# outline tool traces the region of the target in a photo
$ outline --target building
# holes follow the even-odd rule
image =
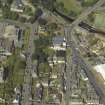
[[[24,6],[21,0],[14,0],[11,6],[11,11],[22,13],[23,13],[24,9]]]
[[[13,100],[13,105],[19,105],[19,101],[16,99]]]
[[[50,48],[53,48],[55,50],[64,50],[65,52],[66,48],[66,42],[64,37],[62,36],[55,36],[57,37],[53,37],[52,43],[53,41],[53,46]]]
[[[94,68],[99,75],[100,73],[100,75],[104,80],[105,81],[105,64],[102,64],[94,66]],[[104,83],[105,83],[105,82],[104,82]]]

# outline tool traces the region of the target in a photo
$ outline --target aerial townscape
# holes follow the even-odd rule
[[[0,0],[0,105],[105,105],[105,0]]]

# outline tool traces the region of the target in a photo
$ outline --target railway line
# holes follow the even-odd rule
[[[105,31],[100,29],[98,29],[94,27],[83,21],[78,24],[81,28],[82,28],[92,33],[97,33],[98,34],[105,35]],[[56,9],[54,9],[54,12],[61,16],[63,18],[67,21],[72,22],[76,20],[72,17],[68,16],[65,14]]]

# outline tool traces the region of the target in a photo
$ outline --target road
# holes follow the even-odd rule
[[[22,105],[31,105],[31,102],[29,100],[31,97],[31,79],[32,75],[31,77],[32,73],[32,55],[34,52],[34,41],[37,36],[35,38],[35,32],[37,32],[38,27],[38,23],[37,22],[33,24],[32,24],[30,28],[31,30],[29,41],[29,43],[27,51],[27,59],[26,63],[25,78],[24,79],[25,83],[23,87],[24,92],[23,93],[23,100]]]
[[[81,52],[76,49],[76,48],[80,46],[78,45],[77,45],[75,41],[73,39],[71,45],[71,46],[73,53],[76,57],[76,59],[79,63],[79,64],[84,70],[86,74],[89,79],[90,82],[94,88],[96,92],[100,97],[102,101],[102,103],[103,101],[105,105],[105,90],[103,90],[103,89],[99,84],[95,78],[93,73],[92,75],[91,69],[92,71],[92,65],[90,65],[90,64],[85,58],[81,56],[82,50]]]
[[[65,35],[67,40],[67,44],[70,45],[71,45],[72,41],[72,37],[70,36],[72,36],[73,28],[76,26],[85,19],[88,15],[94,11],[99,7],[103,5],[105,2],[105,0],[100,0],[92,7],[90,7],[87,9],[82,13],[81,14],[73,23],[72,21],[72,25],[71,23],[68,29],[66,26],[65,31]],[[71,81],[72,77],[71,79],[72,75],[72,67],[71,69],[72,65],[70,61],[72,60],[69,58],[67,58],[67,68],[66,72],[67,78],[67,82],[66,80],[67,84],[66,82],[67,86],[66,99],[66,105],[70,105],[70,97],[71,93],[72,79]],[[76,48],[76,46],[70,46],[74,49],[72,49],[73,53],[75,53],[74,48]],[[99,88],[97,90],[101,91],[100,90],[100,89],[96,83],[97,82],[94,82],[94,86],[95,85]],[[89,73],[87,69],[87,71],[90,76],[90,71]],[[92,81],[96,81],[94,80],[93,80]],[[78,58],[77,59],[78,61]]]
[[[31,60],[33,51],[34,51],[33,41],[35,37],[34,37],[35,35],[34,34],[37,30],[37,25],[38,27],[37,23],[32,24],[32,25],[28,23],[24,24],[15,22],[9,20],[10,21],[6,20],[9,22],[14,24],[15,23],[16,26],[16,24],[25,27],[23,26],[27,26],[31,28],[31,33],[29,41],[29,45],[27,50],[27,54],[28,54],[26,65],[27,63],[25,74],[26,74],[25,77],[25,83],[23,87],[24,87],[23,97],[23,101],[22,105],[31,105],[31,102],[28,100],[31,98],[31,94],[29,93],[31,93],[30,86],[31,80],[32,62]],[[99,1],[92,7],[90,7],[79,16],[74,22],[70,25],[71,29],[70,28],[68,32],[67,30],[67,33],[66,33],[68,37],[68,42],[70,43],[71,41],[70,36],[70,30],[81,22],[81,20],[82,22],[84,18],[85,20],[86,16],[87,16],[92,12],[102,5],[105,1],[105,0],[101,0]],[[71,87],[70,89],[71,86],[69,85],[71,85],[69,79],[71,78],[69,78],[71,75],[69,71],[67,71],[67,79],[68,77],[67,82],[67,105],[69,105],[69,99]],[[67,70],[69,70],[71,66],[70,64],[69,66],[70,62],[68,58],[68,63],[69,67],[68,65],[69,69]],[[96,83],[95,84],[97,87]],[[36,105],[38,105],[37,103]]]
[[[76,63],[77,61],[79,65],[84,69],[86,74],[88,77],[90,82],[94,88],[97,94],[98,96],[99,94],[99,96],[104,104],[105,104],[105,92],[101,86],[100,86],[98,82],[97,84],[97,81],[91,71],[92,66],[91,66],[87,60],[81,56],[81,53],[83,52],[79,52],[77,48],[79,48],[79,45],[76,44],[76,40],[75,39],[71,37],[71,41],[69,43],[70,47],[72,50],[73,55],[75,55],[74,61],[75,59]],[[67,73],[67,82],[66,80],[67,84],[67,95],[66,93],[67,97],[67,101],[68,100],[66,104],[67,105],[69,105],[70,97],[69,99],[71,92],[72,80],[70,80],[72,76],[72,71],[73,71],[71,67],[71,65],[72,65],[70,61],[72,60],[68,59],[66,60],[68,60],[67,63],[67,68],[68,66],[66,73],[67,71],[66,75]],[[67,28],[65,33],[68,34],[70,33],[68,29]]]
[[[105,2],[105,0],[100,0],[93,6],[88,8],[80,14],[78,18],[73,22],[72,23],[70,26],[73,28],[74,27],[84,20],[87,16],[98,8],[102,6]]]
[[[25,29],[28,28],[32,29],[31,30],[29,41],[28,49],[26,51],[27,55],[28,53],[26,64],[25,75],[24,80],[25,84],[24,82],[23,87],[22,102],[21,101],[22,105],[31,105],[33,102],[33,105],[59,105],[55,103],[47,104],[49,103],[39,103],[34,101],[30,101],[31,97],[31,79],[32,75],[31,74],[33,73],[33,69],[32,60],[31,62],[32,55],[35,49],[34,50],[35,47],[33,41],[38,38],[38,36],[34,34],[37,33],[38,29],[38,23],[37,22],[33,24],[29,23],[20,23],[22,22],[6,19],[5,20],[1,20],[0,22],[11,24],[13,24],[13,25],[21,27]]]

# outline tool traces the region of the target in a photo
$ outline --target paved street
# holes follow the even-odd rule
[[[70,25],[72,28],[79,24],[79,23],[85,19],[86,19],[87,16],[98,8],[102,6],[105,2],[105,0],[99,0],[95,5],[86,9],[86,10],[81,13],[81,15],[79,15],[79,17],[71,24]]]
[[[30,38],[29,41],[29,45],[27,51],[27,59],[26,66],[27,64],[26,68],[25,75],[24,81],[25,79],[24,89],[23,96],[23,100],[22,105],[31,105],[31,102],[28,100],[31,99],[31,81],[32,67],[32,55],[34,51],[34,41],[36,37],[35,36],[35,32],[37,32],[38,27],[38,23],[37,22],[33,24],[32,24],[30,28],[31,28]]]
[[[72,29],[85,19],[88,15],[94,11],[103,4],[105,3],[105,0],[99,0],[94,6],[90,7],[83,12],[72,24],[71,23],[69,27],[65,28],[65,33],[67,41],[67,44],[70,45],[71,48],[73,53],[76,57],[76,59],[83,68],[84,68],[85,72],[89,78],[89,79],[91,83],[95,89],[97,93],[101,98],[104,103],[105,103],[105,94],[102,89],[97,82],[94,77],[91,73],[91,69],[90,71],[91,65],[81,56],[80,52],[78,52],[76,48],[78,48],[78,45],[75,44],[75,39],[72,34],[73,30]],[[27,52],[27,57],[25,73],[24,82],[25,82],[23,86],[23,92],[22,105],[32,105],[33,102],[33,105],[46,105],[42,103],[40,103],[30,101],[31,97],[31,82],[33,70],[32,69],[32,55],[35,49],[34,44],[34,40],[38,37],[36,36],[35,35],[36,31],[37,33],[38,28],[38,24],[36,21],[34,24],[26,23],[17,22],[12,20],[3,20],[0,22],[6,22],[12,24],[14,24],[18,26],[25,27],[29,27],[31,30],[29,41],[29,43],[28,48],[26,52]],[[70,105],[70,99],[72,84],[72,65],[71,60],[73,59],[67,58],[67,65],[66,76],[67,78],[66,83],[67,87],[66,96],[66,105]],[[46,104],[47,105],[56,105],[54,104]]]
[[[83,52],[79,52],[76,48],[79,48],[79,44],[78,46],[75,41],[77,41],[73,39],[75,38],[71,38],[70,47],[72,50],[73,55],[75,55],[75,56],[74,60],[78,62],[80,66],[84,69],[86,74],[88,77],[90,82],[94,88],[96,92],[100,97],[103,103],[104,102],[105,104],[105,99],[104,101],[105,97],[105,92],[102,88],[97,82],[97,81],[94,76],[91,72],[91,69],[92,67],[86,59],[81,56],[81,53]],[[67,68],[68,66],[66,73],[67,71],[67,82],[66,80],[67,84],[67,94],[66,94],[68,101],[67,100],[67,105],[69,104],[70,99],[69,99],[71,92],[72,81],[71,83],[72,80],[70,80],[70,77],[72,77],[72,71],[73,71],[71,67],[74,65],[70,63],[71,59],[70,58],[66,60],[70,60],[68,61],[67,62]]]
[[[83,21],[90,13],[97,9],[98,7],[102,6],[102,4],[104,4],[105,3],[105,0],[99,0],[93,7],[90,7],[84,11],[72,24],[71,23],[69,28],[66,27],[65,29],[65,36],[66,36],[67,42],[68,45],[70,45],[72,47],[72,50],[74,54],[79,52],[75,52],[76,50],[75,48],[76,48],[77,46],[72,46],[73,44],[71,44],[72,43],[72,32],[74,27],[77,26],[80,22]],[[67,84],[67,92],[66,92],[66,105],[70,105],[71,86],[73,85],[71,83],[72,83],[70,79],[70,77],[72,77],[72,68],[71,68],[72,67],[71,60],[70,58],[67,58],[67,70],[66,69],[67,81],[66,81],[67,83],[66,83]],[[94,82],[94,85],[97,85],[96,87],[97,87],[98,89],[97,89],[101,93],[100,95],[104,96],[104,95],[102,95],[102,91],[99,89],[98,84],[96,82],[94,82],[95,80],[92,80]],[[90,72],[88,72],[88,75],[91,75]],[[82,63],[86,64],[83,61]],[[88,69],[86,69],[88,71]],[[78,61],[78,58],[77,58]],[[74,50],[75,49],[75,51]],[[92,79],[91,77],[90,77]],[[82,58],[81,58],[82,59]],[[85,67],[86,68],[86,67]]]
[[[91,84],[92,84],[96,92],[100,97],[103,103],[104,102],[105,104],[105,99],[104,101],[105,97],[105,90],[102,89],[102,88],[97,81],[91,71],[92,66],[90,64],[86,59],[81,56],[81,53],[83,52],[79,52],[79,51],[75,49],[76,47],[77,49],[78,45],[77,46],[73,40],[72,43],[71,47],[73,52],[76,56],[77,58],[76,59],[79,63],[79,64],[85,71],[85,72],[89,79]]]

